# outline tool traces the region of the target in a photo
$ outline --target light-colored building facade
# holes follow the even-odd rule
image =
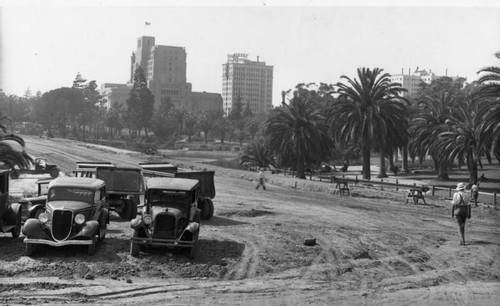
[[[120,105],[125,108],[127,107],[126,102],[129,97],[130,92],[131,88],[130,84],[106,83],[100,85],[101,86],[99,91],[101,95],[103,95],[106,99],[106,108],[109,110],[116,101]]]
[[[405,97],[412,97],[416,95],[421,88],[421,82],[428,84],[437,79],[443,77],[435,74],[431,69],[428,73],[426,69],[421,69],[417,66],[416,70],[412,72],[408,68],[408,74],[404,74],[404,70],[402,69],[400,74],[395,74],[390,76],[390,81],[396,83],[400,83],[402,87],[408,91],[402,95]],[[452,77],[452,79],[459,78],[458,76],[456,77]]]
[[[222,89],[223,109],[225,114],[228,115],[233,107],[233,103],[237,101],[238,97],[241,97],[243,110],[248,104],[253,114],[260,115],[269,113],[272,108],[273,67],[268,65],[264,62],[259,61],[258,56],[256,61],[249,60],[247,54],[235,53],[228,56],[227,62],[223,64],[222,79]]]

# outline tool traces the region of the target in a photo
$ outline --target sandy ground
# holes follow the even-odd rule
[[[94,256],[87,256],[85,248],[75,247],[54,248],[44,247],[32,258],[24,255],[23,237],[15,239],[0,232],[0,304],[109,304],[132,305],[140,304],[209,305],[343,305],[447,305],[498,305],[500,297],[500,217],[492,205],[475,208],[466,228],[466,246],[460,246],[455,221],[451,219],[449,204],[440,197],[427,197],[427,205],[404,205],[402,191],[356,186],[350,188],[351,196],[333,195],[334,186],[326,183],[302,181],[280,175],[269,175],[268,190],[255,190],[257,174],[198,164],[184,158],[167,160],[188,167],[214,169],[216,173],[215,217],[201,224],[200,247],[196,258],[190,261],[185,254],[166,249],[154,249],[143,252],[136,258],[129,256],[129,239],[132,233],[129,223],[113,217],[105,240],[100,243]],[[141,154],[86,145],[71,141],[26,138],[29,152],[37,156],[44,156],[70,174],[75,162],[90,160],[132,164],[156,158]],[[36,176],[24,176],[11,182],[11,189],[20,194],[34,193]],[[317,245],[304,246],[304,240],[315,237]]]

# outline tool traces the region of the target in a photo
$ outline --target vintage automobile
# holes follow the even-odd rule
[[[0,169],[0,232],[8,233],[9,232],[11,233],[12,237],[16,238],[20,236],[22,224],[22,206],[18,203],[10,203],[9,198],[9,170]]]
[[[29,218],[38,218],[39,214],[45,211],[45,206],[47,198],[48,184],[54,179],[50,178],[43,178],[36,181],[37,187],[38,185],[37,191],[37,195],[33,196],[22,198],[17,202],[22,205],[23,211],[23,222]]]
[[[114,211],[124,220],[130,221],[136,217],[137,213],[137,208],[141,201],[144,197],[145,187],[144,179],[141,168],[129,166],[119,166],[111,165],[105,166],[104,165],[96,167],[96,178],[103,180],[106,185],[106,206],[110,211]]]
[[[193,258],[197,249],[200,226],[200,209],[197,208],[198,193],[200,188],[200,184],[198,180],[179,178],[156,177],[147,179],[147,188],[145,196],[145,203],[142,214],[138,215],[135,219],[131,221],[131,226],[134,230],[133,236],[130,243],[130,255],[137,256],[140,251],[141,246],[164,246],[176,249],[185,249],[189,250],[189,257]]]
[[[169,163],[163,163],[145,162],[139,164],[143,171],[145,177],[169,177],[193,179],[198,180],[200,184],[198,195],[198,207],[201,211],[201,220],[210,220],[214,214],[214,205],[212,200],[216,194],[214,180],[215,171],[194,171],[190,169],[179,169],[175,166]]]
[[[55,178],[59,176],[60,168],[56,165],[48,164],[47,159],[43,158],[36,158],[34,164],[34,168],[28,169],[13,169],[10,173],[10,177],[14,179],[15,179],[19,178],[20,174],[48,174],[53,178]]]
[[[30,256],[35,253],[37,245],[43,244],[58,247],[69,245],[86,245],[88,249],[88,254],[93,256],[98,240],[104,239],[109,221],[109,213],[105,206],[105,184],[102,180],[91,178],[62,177],[54,180],[49,185],[45,212],[39,214],[38,218],[31,218],[25,221],[22,232],[27,237],[24,239],[26,255]]]

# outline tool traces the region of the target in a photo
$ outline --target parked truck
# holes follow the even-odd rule
[[[103,180],[106,184],[106,206],[109,211],[114,211],[124,220],[131,220],[135,218],[137,214],[137,207],[143,202],[144,198],[145,186],[144,179],[141,168],[136,166],[123,166],[105,162],[77,162],[77,170],[74,171],[75,176],[84,177],[92,177]]]
[[[197,171],[186,169],[179,169],[175,165],[168,163],[139,163],[139,164],[145,177],[167,177],[184,178],[198,180],[200,184],[197,203],[198,207],[201,211],[201,220],[208,220],[212,218],[214,213],[214,205],[212,201],[216,194],[214,180],[215,171]]]

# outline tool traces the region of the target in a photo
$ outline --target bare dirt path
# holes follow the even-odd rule
[[[322,183],[299,184],[299,188],[292,189],[294,179],[270,175],[268,191],[256,190],[255,174],[193,163],[187,159],[168,161],[189,166],[215,169],[216,175],[215,217],[201,225],[199,255],[191,261],[183,254],[164,249],[142,252],[138,258],[130,257],[128,240],[132,232],[128,223],[112,218],[106,240],[99,245],[94,256],[87,256],[85,250],[78,248],[41,248],[38,254],[31,258],[24,256],[22,238],[15,239],[0,233],[0,304],[81,303],[112,304],[192,304],[201,305],[228,304],[251,305],[358,304],[432,304],[497,305],[500,300],[500,219],[497,211],[484,207],[476,208],[466,230],[468,244],[464,247],[459,245],[455,223],[450,216],[450,209],[441,198],[428,198],[429,205],[403,205],[401,193],[358,187],[351,188],[351,197],[331,194],[332,186]],[[27,138],[29,152],[36,156],[44,155],[70,173],[77,161],[91,160],[133,164],[152,158],[141,154],[102,148],[71,141]],[[11,187],[22,189],[29,177],[11,181]],[[306,247],[303,243],[306,238],[316,238],[317,245]]]

